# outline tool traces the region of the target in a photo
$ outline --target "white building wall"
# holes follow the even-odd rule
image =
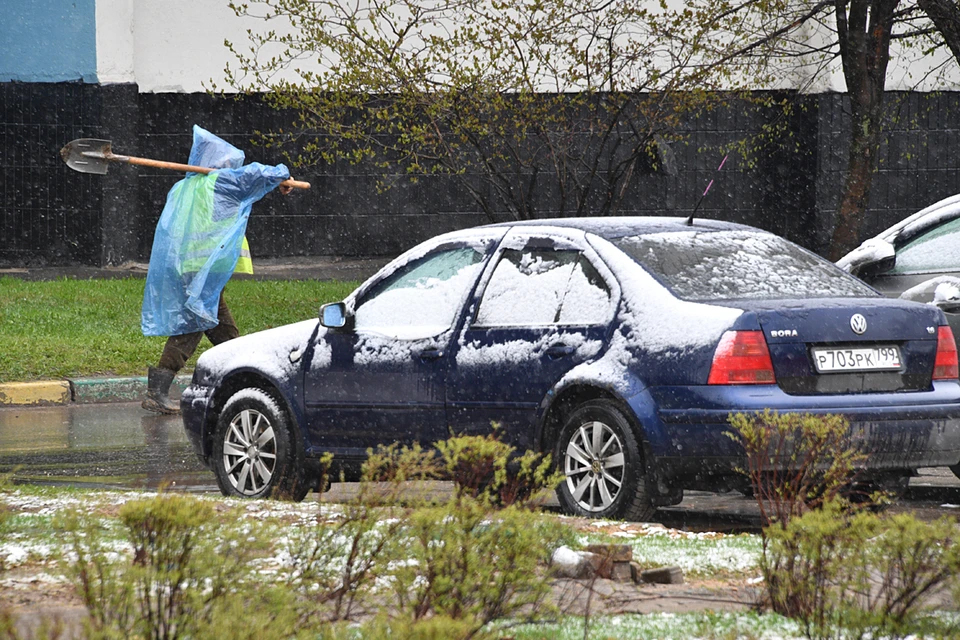
[[[242,51],[246,51],[246,30],[283,29],[276,20],[267,23],[262,20],[237,17],[224,0],[97,0],[97,69],[100,82],[137,82],[141,92],[203,92],[214,84],[224,89],[224,67],[233,60],[223,41],[230,40]],[[897,56],[889,68],[887,90],[960,90],[960,68],[946,49],[929,56],[916,49]],[[789,85],[778,88],[801,88],[811,93],[844,92],[846,88],[839,62],[834,60],[827,71],[811,82],[812,69],[796,68],[782,76]],[[809,30],[805,35],[814,45],[823,40],[816,32]]]
[[[96,9],[97,76],[100,83],[128,83],[137,81],[134,64],[135,52],[138,45],[134,36],[134,0],[97,0]]]

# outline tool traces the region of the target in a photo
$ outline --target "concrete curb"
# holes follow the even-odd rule
[[[69,381],[39,381],[37,382],[22,382],[0,383],[0,405],[36,405],[65,404],[71,400],[71,389]]]
[[[83,378],[45,381],[0,383],[0,407],[25,406],[54,406],[58,405],[133,402],[142,398],[146,388],[147,377]],[[175,379],[175,387],[183,388],[190,384],[191,374],[182,374]],[[172,391],[175,398],[179,390],[173,387]]]

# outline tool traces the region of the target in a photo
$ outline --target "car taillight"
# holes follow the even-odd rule
[[[723,335],[715,352],[707,384],[714,385],[755,384],[774,384],[776,380],[768,348],[762,331],[727,331]]]
[[[933,380],[950,379],[957,379],[960,374],[958,370],[958,355],[953,332],[949,326],[939,326],[938,333],[938,340],[936,356],[933,374]]]

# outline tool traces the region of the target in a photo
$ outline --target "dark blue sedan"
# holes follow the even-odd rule
[[[317,459],[329,451],[349,475],[373,446],[388,443],[431,443],[455,433],[484,434],[497,422],[515,447],[550,452],[566,478],[557,491],[562,506],[575,515],[646,519],[658,505],[679,503],[683,489],[725,489],[741,487],[742,450],[726,433],[729,413],[763,410],[844,414],[871,449],[869,474],[890,480],[904,479],[920,467],[953,465],[960,461],[960,387],[955,343],[942,311],[930,305],[888,299],[827,261],[777,236],[739,224],[662,218],[557,219],[487,226],[446,234],[417,246],[382,269],[343,302],[325,306],[314,319],[237,339],[203,353],[181,403],[187,434],[226,495],[303,497],[317,483]]]

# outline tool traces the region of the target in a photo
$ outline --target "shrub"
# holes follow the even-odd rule
[[[551,458],[529,450],[518,456],[514,447],[501,441],[499,427],[495,424],[493,434],[478,436],[455,436],[436,444],[440,457],[444,476],[454,482],[457,497],[467,496],[482,500],[497,508],[524,503],[548,490],[554,490],[563,478],[560,474],[552,472]]]
[[[108,541],[105,528],[100,521],[75,513],[64,516],[56,523],[66,537],[68,547],[75,557],[67,562],[67,574],[73,581],[90,614],[90,634],[99,637],[130,637],[170,639],[197,635],[197,629],[208,628],[218,609],[233,598],[242,598],[242,588],[249,579],[253,558],[264,546],[257,531],[218,524],[211,504],[190,497],[172,494],[128,502],[121,507],[119,515],[129,548],[129,556]],[[240,514],[232,513],[234,521]]]
[[[121,546],[103,521],[73,512],[58,521],[71,553],[66,568],[90,613],[90,637],[182,638],[289,637],[301,634],[326,638],[357,637],[482,638],[488,623],[511,616],[532,619],[551,609],[545,602],[550,588],[545,576],[550,550],[571,535],[566,529],[522,508],[529,498],[551,483],[550,461],[535,455],[513,456],[514,449],[488,437],[459,437],[439,444],[436,450],[393,445],[373,451],[363,468],[358,498],[329,511],[319,511],[314,526],[292,527],[271,541],[258,526],[223,524],[241,519],[240,512],[219,516],[209,502],[174,494],[131,501],[119,510]],[[415,482],[430,480],[453,472],[457,489],[446,503],[427,499],[422,494],[401,502],[400,497]],[[265,587],[255,572],[257,555],[268,546],[286,558],[286,569]],[[353,622],[374,609],[390,612],[357,628]],[[330,458],[321,462],[325,473],[330,467]]]
[[[855,512],[836,502],[827,502],[822,508],[794,518],[788,524],[774,523],[764,531],[768,541],[761,559],[761,566],[771,607],[777,612],[800,620],[807,638],[844,638],[901,638],[917,632],[930,622],[924,617],[927,598],[956,585],[956,576],[960,566],[957,523],[949,518],[925,523],[909,515],[885,517],[866,511]]]
[[[368,457],[362,466],[360,491],[356,502],[372,506],[380,504],[391,505],[403,502],[417,504],[421,504],[425,499],[427,492],[425,487],[420,487],[420,491],[415,491],[416,484],[436,479],[442,474],[436,453],[430,450],[425,450],[418,444],[406,447],[394,444],[380,446],[375,450],[368,450]]]
[[[406,510],[380,506],[382,492],[365,492],[362,488],[359,498],[344,507],[336,522],[328,523],[319,518],[315,526],[290,532],[288,546],[291,564],[286,583],[300,598],[300,620],[314,622],[350,619],[388,569],[396,557],[395,547],[404,527]],[[365,502],[365,496],[373,496],[372,502]]]
[[[859,442],[851,436],[848,422],[840,415],[782,414],[766,410],[750,415],[739,413],[730,416],[729,421],[733,430],[728,435],[743,445],[746,467],[743,471],[748,477],[764,523],[776,522],[787,524],[789,520],[823,504],[836,501],[853,482],[856,468],[865,461],[866,455],[859,447]]]
[[[395,595],[400,609],[416,620],[438,615],[452,619],[473,622],[477,631],[493,620],[511,617],[523,611],[537,615],[546,610],[545,599],[550,589],[544,573],[552,546],[550,529],[539,525],[539,517],[513,506],[492,513],[484,502],[466,496],[437,508],[424,507],[410,514],[403,550],[408,561],[398,566],[392,574]]]
[[[315,527],[292,534],[288,549],[291,557],[288,584],[301,600],[301,620],[342,621],[371,606],[386,607],[394,612],[391,623],[378,629],[416,629],[416,637],[428,637],[434,616],[475,633],[489,622],[522,611],[533,613],[541,609],[548,590],[543,577],[552,540],[560,539],[560,527],[548,527],[539,517],[521,510],[521,505],[550,478],[549,461],[533,455],[521,456],[514,468],[508,463],[514,449],[490,437],[458,437],[437,444],[438,453],[418,447],[385,446],[371,452],[362,470],[362,482],[356,499],[344,505],[334,523],[319,519]],[[410,497],[411,484],[449,475],[456,475],[454,495],[445,503],[428,502],[420,493]],[[515,505],[497,509],[511,500]]]

